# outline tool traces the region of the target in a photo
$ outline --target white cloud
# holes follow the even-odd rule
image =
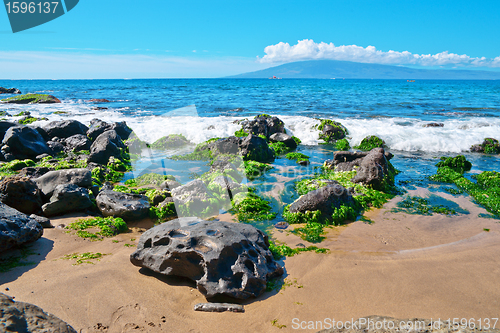
[[[488,67],[500,67],[500,56],[493,59],[482,57],[471,57],[465,54],[461,55],[450,53],[446,51],[432,55],[430,54],[416,54],[406,51],[401,52],[391,50],[386,52],[377,49],[373,46],[362,47],[355,45],[344,45],[336,46],[332,43],[316,43],[312,40],[308,39],[298,41],[296,45],[281,42],[277,44],[268,46],[263,50],[267,54],[261,58],[258,57],[258,61],[262,63],[290,62],[295,61],[306,60],[327,59],[379,64],[431,66],[444,66],[448,65],[457,66]]]

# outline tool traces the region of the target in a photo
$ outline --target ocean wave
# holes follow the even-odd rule
[[[108,110],[94,110],[95,105],[78,102],[66,102],[57,105],[15,106],[6,109],[12,116],[21,110],[28,110],[36,117],[47,117],[49,121],[69,119],[76,119],[88,125],[93,118],[97,118],[107,121],[125,121],[142,140],[151,143],[164,136],[171,134],[182,134],[190,141],[197,144],[212,138],[229,136],[242,127],[234,122],[245,118],[236,116],[198,117],[195,106],[190,106],[169,112],[159,116],[146,111],[128,110],[121,108],[113,108],[110,103]],[[349,139],[351,146],[358,145],[365,136],[376,135],[383,139],[390,149],[402,151],[445,152],[457,153],[469,150],[471,145],[481,143],[485,137],[497,137],[500,132],[500,118],[482,117],[456,117],[441,121],[444,127],[423,127],[430,122],[412,118],[394,117],[390,118],[382,117],[374,118],[332,118],[343,124],[349,131]],[[297,137],[306,145],[316,145],[321,142],[318,138],[318,131],[313,127],[320,122],[314,118],[303,116],[276,115],[285,122],[285,127],[288,133]],[[43,126],[48,121],[38,121],[35,125]],[[63,111],[67,114],[54,114],[55,111]]]

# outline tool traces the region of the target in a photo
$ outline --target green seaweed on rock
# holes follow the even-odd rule
[[[270,143],[269,146],[274,152],[275,156],[278,157],[292,150],[286,144],[282,142],[272,142],[274,143]]]
[[[302,162],[303,161],[309,161],[309,159],[310,157],[304,154],[296,152],[291,152],[293,153],[287,153],[285,157],[290,160],[294,160],[298,163]]]
[[[335,149],[341,151],[347,151],[351,148],[350,147],[349,141],[345,138],[338,140],[335,143]]]
[[[371,136],[365,137],[358,146],[354,146],[355,149],[358,149],[364,151],[369,151],[375,148],[383,148],[386,146],[384,141],[378,137],[373,135]]]
[[[258,162],[256,161],[249,160],[244,162],[244,171],[246,176],[248,180],[253,180],[261,176],[267,171],[274,169],[273,167],[267,164]]]
[[[272,208],[269,201],[265,200],[256,194],[252,192],[243,192],[236,194],[233,198],[233,208],[230,210],[237,216],[238,220],[246,222],[249,221],[261,221],[272,220],[276,217],[276,213],[272,212]]]

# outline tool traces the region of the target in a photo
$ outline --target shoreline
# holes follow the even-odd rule
[[[500,286],[493,284],[498,274],[500,242],[500,226],[495,220],[476,218],[472,212],[457,223],[457,218],[444,217],[438,214],[427,217],[390,212],[387,208],[367,212],[374,224],[356,222],[329,230],[327,237],[320,245],[332,250],[327,254],[303,253],[285,259],[285,289],[278,292],[267,292],[256,299],[240,302],[245,305],[245,313],[202,313],[193,311],[193,305],[207,301],[190,281],[146,273],[144,269],[132,268],[128,258],[135,248],[125,247],[125,243],[136,243],[141,233],[152,222],[144,221],[129,224],[131,231],[102,241],[90,242],[62,229],[45,229],[45,236],[32,246],[46,256],[36,267],[17,267],[0,278],[6,293],[17,300],[32,303],[67,322],[80,332],[121,332],[136,331],[159,332],[184,330],[187,326],[194,332],[217,331],[221,332],[292,331],[293,319],[320,321],[327,317],[344,321],[372,315],[388,316],[396,318],[490,318],[499,316]],[[110,253],[94,264],[72,266],[72,262],[59,259],[66,254],[86,251]],[[422,246],[405,246],[405,226],[421,224],[422,228],[416,232],[425,240]],[[275,230],[276,238],[294,247],[298,242],[309,245],[299,237]],[[447,235],[428,228],[431,224],[443,225],[441,219],[448,219],[450,223],[437,229],[450,230]],[[68,223],[78,217],[65,217],[53,219],[52,224]],[[377,236],[391,229],[393,233],[386,235],[395,242],[384,245],[384,239]],[[280,329],[270,323],[277,318],[276,325],[287,325]],[[481,231],[485,227],[491,228],[489,232]],[[341,251],[340,247],[351,246]],[[318,330],[303,330],[312,333]]]

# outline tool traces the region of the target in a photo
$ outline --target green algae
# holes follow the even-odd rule
[[[330,251],[325,248],[319,248],[315,246],[303,247],[292,248],[284,244],[275,244],[274,242],[270,242],[269,249],[273,255],[274,259],[278,260],[284,257],[291,257],[297,254],[305,252],[309,252],[313,251],[317,253],[326,253]]]
[[[321,140],[322,140],[326,143],[330,143],[337,140],[343,139],[348,133],[347,129],[340,123],[329,119],[318,119],[320,120],[320,124],[316,125],[315,128],[320,131],[319,138]],[[322,133],[323,130],[326,124],[334,127],[335,129],[336,130],[332,133],[328,134]]]
[[[26,160],[14,160],[1,165],[0,167],[0,171],[3,172],[12,172],[18,171],[26,167],[32,167],[36,165],[37,164],[33,161],[29,159],[24,159]]]
[[[427,198],[424,198],[416,196],[408,196],[401,201],[397,203],[397,208],[392,209],[392,212],[403,212],[407,214],[418,215],[424,215],[429,216],[435,213],[440,214],[447,215],[468,214],[468,211],[459,207],[456,203],[434,195],[432,195]]]
[[[298,137],[292,136],[292,139],[296,142],[297,146],[301,144],[302,142]]]
[[[76,231],[77,236],[95,241],[96,240],[101,240],[106,237],[111,237],[124,232],[128,231],[127,225],[122,218],[107,217],[93,217],[95,218],[80,219],[72,223],[65,228]],[[99,229],[99,232],[91,232],[87,229]]]
[[[69,254],[62,257],[61,259],[66,260],[76,260],[76,263],[72,265],[89,264],[95,264],[94,260],[95,261],[100,261],[100,260],[103,256],[108,255],[108,254],[87,252],[81,254],[76,252],[76,253]]]
[[[173,134],[166,136],[159,139],[152,144],[151,143],[151,148],[164,150],[167,149],[176,148],[184,146],[188,144],[189,142],[184,135],[180,134]]]
[[[386,146],[384,141],[378,137],[376,136],[369,136],[364,138],[358,146],[354,146],[355,149],[358,149],[364,151],[369,151],[375,148],[385,148]]]
[[[174,180],[175,182],[175,177],[174,177],[170,175],[162,175],[155,173],[148,173],[142,175],[138,177],[127,180],[124,184],[127,186],[132,187],[138,187],[148,185],[160,186],[161,184],[167,180]]]
[[[339,151],[347,151],[350,149],[350,145],[348,140],[345,138],[338,140],[335,143],[335,149]]]
[[[472,165],[463,155],[459,155],[455,157],[441,157],[441,161],[436,164],[437,168],[447,167],[461,174],[462,174],[467,171],[471,170]]]
[[[248,180],[253,180],[261,176],[267,171],[274,169],[275,168],[267,164],[249,160],[244,162],[244,171],[246,176]]]
[[[304,154],[296,152],[291,152],[293,153],[287,153],[285,157],[290,160],[294,160],[298,163],[302,162],[303,161],[309,161],[309,159],[310,157]]]
[[[150,210],[149,214],[150,218],[162,221],[166,220],[168,218],[174,217],[177,215],[174,202],[170,202],[160,207],[151,207]]]
[[[213,138],[197,145],[192,153],[184,155],[175,155],[170,157],[170,159],[175,160],[183,160],[204,161],[208,161],[213,159],[214,157],[211,150],[209,148],[209,144],[216,141],[220,139],[221,138]]]
[[[236,215],[239,221],[247,222],[250,221],[267,221],[272,220],[276,218],[276,213],[272,212],[272,208],[269,201],[262,198],[258,195],[252,192],[243,192],[235,195],[232,202],[233,206],[231,212]]]
[[[234,136],[239,137],[244,137],[248,136],[248,133],[245,132],[243,128],[241,128],[241,129],[235,132],[234,135]]]
[[[269,143],[269,147],[274,151],[274,155],[277,157],[286,153],[292,150],[292,149],[288,147],[285,143],[281,142],[272,142],[274,143]]]
[[[465,163],[461,158],[455,163],[443,163],[438,169],[436,174],[429,177],[432,181],[455,184],[459,189],[465,192],[474,198],[475,202],[484,207],[489,212],[497,216],[500,216],[500,173],[493,171],[485,171],[480,174],[475,176],[476,184],[471,180],[464,177],[463,172],[469,170],[470,170],[470,162]],[[447,161],[447,159],[443,159],[443,161]]]
[[[10,250],[18,250],[18,254],[9,255],[3,254],[0,257],[0,273],[5,273],[17,267],[28,266],[36,265],[35,263],[26,261],[29,256],[36,254],[31,248],[31,247],[26,245],[22,245],[18,247]]]
[[[0,101],[7,103],[27,104],[44,103],[55,103],[60,102],[58,99],[53,96],[46,94],[23,94],[25,95],[21,95],[3,99]]]

